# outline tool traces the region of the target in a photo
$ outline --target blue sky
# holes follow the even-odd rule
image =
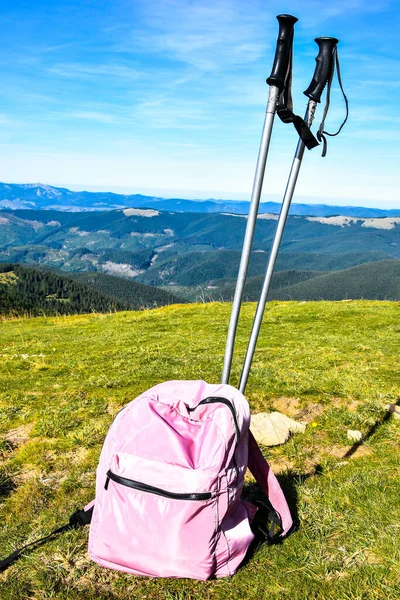
[[[330,140],[327,158],[322,159],[318,149],[306,153],[296,193],[297,200],[393,207],[399,206],[400,123],[399,104],[400,81],[399,4],[392,0],[271,1],[265,0],[141,0],[43,1],[2,0],[0,16],[2,39],[0,58],[0,180],[10,182],[40,182],[82,189],[107,189],[201,198],[216,197],[247,199],[250,194],[268,90],[265,80],[271,69],[277,33],[276,15],[283,12],[296,15],[294,71],[294,98],[296,111],[303,115],[307,101],[302,93],[312,78],[317,50],[314,37],[324,35],[338,36],[343,78],[351,109],[349,122],[339,137]],[[276,120],[264,186],[264,199],[277,199],[283,193],[296,142],[295,129]],[[329,123],[331,130],[339,124],[345,109],[338,90],[334,91]]]

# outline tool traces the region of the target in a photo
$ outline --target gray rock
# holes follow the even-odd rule
[[[362,432],[357,430],[348,430],[347,433],[347,437],[350,441],[354,442],[358,442],[362,440]]]
[[[267,446],[273,446],[282,444],[286,442],[290,436],[291,433],[300,432],[304,432],[306,428],[306,424],[297,422],[283,414],[278,412],[267,413],[263,412],[251,416],[251,430],[257,442]]]

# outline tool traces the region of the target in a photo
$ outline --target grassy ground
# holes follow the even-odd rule
[[[305,434],[297,434],[284,446],[264,451],[278,473],[300,526],[282,545],[258,547],[250,560],[233,578],[203,583],[187,580],[155,580],[133,577],[97,567],[86,555],[87,529],[70,531],[33,551],[0,576],[0,597],[5,600],[58,598],[68,600],[156,599],[161,600],[206,599],[375,600],[400,598],[400,420],[385,417],[385,405],[400,400],[399,336],[400,332],[400,303],[358,301],[354,302],[269,303],[249,383],[248,396],[253,412],[275,408],[309,423]],[[151,311],[68,317],[4,320],[0,325],[0,557],[67,521],[69,514],[93,497],[96,465],[104,436],[114,415],[122,406],[148,387],[167,379],[202,379],[219,382],[230,305],[224,304],[174,306]],[[232,382],[238,381],[240,362],[255,306],[247,303],[243,310]],[[346,436],[347,429],[359,429],[368,437],[363,445],[351,448]]]

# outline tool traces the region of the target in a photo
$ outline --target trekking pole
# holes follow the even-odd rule
[[[304,142],[299,139],[288,180],[273,242],[269,257],[266,273],[253,325],[239,384],[239,390],[244,393],[257,342],[270,287],[272,277],[289,210],[293,196],[305,148]],[[320,37],[315,39],[319,47],[319,51],[316,59],[316,66],[313,78],[308,88],[304,93],[309,99],[304,120],[311,127],[317,105],[321,100],[321,95],[327,83],[331,81],[333,74],[336,46],[339,40],[329,37]]]
[[[270,140],[279,97],[285,86],[286,77],[291,60],[294,26],[298,19],[290,15],[283,14],[277,16],[279,24],[279,30],[273,66],[271,74],[266,81],[270,87],[262,135],[254,179],[250,205],[249,209],[242,252],[233,302],[227,337],[222,378],[222,383],[228,383],[231,369],[235,338],[241,305],[251,252],[263,181]]]

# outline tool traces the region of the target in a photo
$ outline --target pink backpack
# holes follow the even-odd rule
[[[90,523],[89,556],[102,566],[138,575],[202,579],[232,575],[243,560],[255,536],[250,526],[258,509],[256,505],[241,498],[247,466],[266,494],[265,504],[269,512],[265,520],[271,522],[269,537],[283,537],[292,526],[290,511],[278,482],[249,430],[250,414],[248,402],[238,390],[227,384],[210,385],[202,381],[170,381],[155,386],[124,407],[117,415],[109,430],[102,449],[96,477],[96,498],[83,509],[75,511],[67,525],[60,527],[45,537],[15,551],[0,562],[0,572],[5,570],[28,549],[63,531]],[[279,526],[279,534],[275,533],[275,525]]]
[[[89,535],[89,556],[102,566],[139,575],[203,579],[232,575],[241,563],[254,537],[250,526],[258,507],[240,498],[247,466],[265,492],[281,528],[280,536],[285,535],[292,526],[292,519],[281,488],[249,430],[250,414],[248,402],[242,394],[230,385],[211,385],[201,381],[170,381],[155,386],[124,407],[111,425],[103,446],[97,471],[95,500]],[[85,510],[92,509],[92,502]]]

